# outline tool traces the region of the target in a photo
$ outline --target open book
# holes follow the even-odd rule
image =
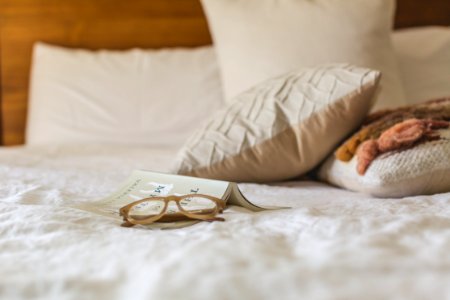
[[[260,211],[269,208],[264,208],[253,204],[244,197],[240,191],[236,183],[223,181],[176,175],[140,170],[135,170],[125,182],[119,187],[117,191],[102,200],[75,206],[76,208],[86,210],[94,213],[119,219],[121,220],[119,213],[120,208],[132,202],[145,198],[157,196],[195,194],[206,194],[224,200],[227,204],[241,206],[252,211]],[[198,221],[181,221],[173,223],[159,223],[154,225],[154,227],[167,228],[175,228],[187,226]]]

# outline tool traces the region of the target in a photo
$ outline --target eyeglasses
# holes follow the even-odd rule
[[[156,222],[172,222],[189,219],[209,221],[224,221],[224,219],[216,216],[224,210],[226,202],[218,198],[202,194],[186,194],[188,195],[178,196],[172,195],[164,197],[153,197],[147,198],[133,202],[119,209],[120,214],[125,222],[121,225],[125,227],[130,227],[138,224],[143,225],[147,225]],[[176,204],[175,208],[173,202]]]

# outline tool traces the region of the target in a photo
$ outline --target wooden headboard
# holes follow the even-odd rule
[[[29,72],[33,42],[42,41],[63,46],[95,49],[103,48],[114,49],[125,49],[134,47],[151,48],[178,46],[196,46],[210,44],[211,40],[203,12],[199,0],[45,0],[0,0],[0,122],[1,142],[5,145],[23,144],[24,140],[27,107]],[[396,20],[396,28],[429,25],[450,25],[450,0],[398,0]]]

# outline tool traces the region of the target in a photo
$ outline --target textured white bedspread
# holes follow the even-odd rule
[[[247,197],[256,203],[289,205],[294,209],[251,213],[235,206],[225,213],[226,222],[202,223],[187,228],[172,230],[151,230],[144,228],[122,228],[114,220],[65,207],[71,203],[96,200],[108,194],[136,168],[166,171],[175,153],[170,150],[111,148],[91,146],[37,149],[16,148],[0,150],[0,299],[7,299],[233,299],[450,299],[450,193],[437,195],[399,199],[376,199],[313,182],[292,182],[269,185],[244,184],[239,185]]]

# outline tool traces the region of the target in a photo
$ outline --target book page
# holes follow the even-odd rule
[[[230,183],[232,190],[232,191],[229,198],[227,203],[233,205],[241,206],[255,212],[262,211],[268,209],[274,209],[272,208],[261,207],[259,206],[254,204],[244,197],[244,196],[239,189],[238,185],[235,183]]]
[[[121,184],[117,191],[105,198],[99,201],[83,204],[75,207],[102,215],[111,217],[120,218],[119,211],[120,208],[132,202],[145,198],[158,196],[196,194],[204,194],[219,198],[225,201],[228,195],[231,191],[229,182],[216,180],[205,179],[193,177],[169,174],[140,170],[135,170],[125,182]]]

